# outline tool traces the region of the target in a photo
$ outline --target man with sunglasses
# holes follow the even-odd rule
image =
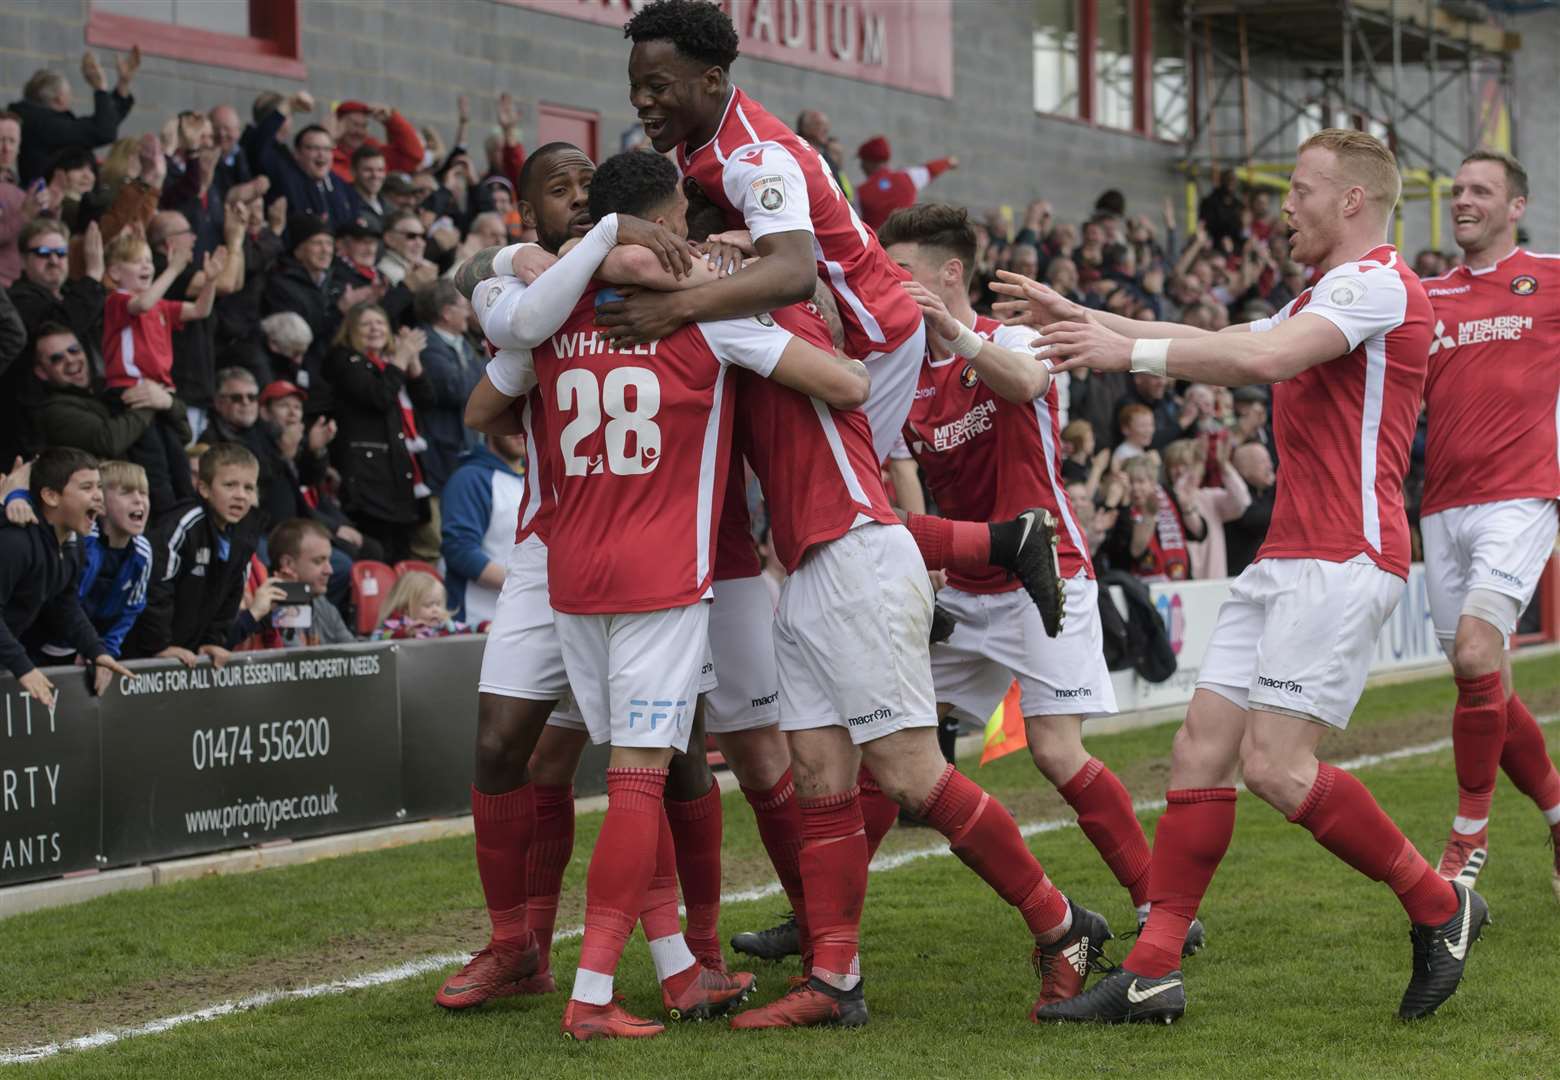
[[[38,449],[46,445],[78,448],[102,459],[126,459],[151,426],[164,416],[187,441],[189,434],[183,403],[162,385],[146,379],[118,395],[123,407],[109,399],[96,384],[89,370],[85,348],[68,326],[47,322],[35,334],[31,365],[17,364],[15,368],[31,372],[18,397]],[[183,488],[188,488],[187,468],[178,486],[167,470],[148,470],[149,494],[154,511],[172,506]]]

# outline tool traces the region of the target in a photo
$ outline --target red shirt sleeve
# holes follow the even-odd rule
[[[517,143],[511,146],[504,146],[502,150],[501,168],[503,173],[515,186],[518,193],[519,175],[525,159],[523,145]]]
[[[385,123],[387,140],[385,146],[386,166],[389,171],[415,172],[420,166],[426,150],[414,126],[397,111],[393,111]]]
[[[183,329],[185,325],[182,315],[183,301],[164,300],[159,301],[158,308],[166,318],[172,331],[178,331]]]

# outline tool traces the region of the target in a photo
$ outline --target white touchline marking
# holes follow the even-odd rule
[[[328,996],[400,982],[468,961],[471,952],[456,952],[428,956],[358,976],[300,988],[259,993],[129,1027],[109,1029],[60,1042],[17,1050],[0,1051],[0,1066],[43,1060],[66,1051],[98,1048],[131,1038],[159,1033],[189,1023],[206,1021],[284,1001]],[[1336,767],[1350,772],[1392,761],[1435,753],[1452,748],[1450,737],[1424,744],[1361,756],[1336,763]],[[875,857],[869,870],[881,874],[929,858],[950,855],[946,845],[921,848]],[[783,892],[777,881],[765,885],[721,895],[723,904],[763,900]],[[1076,827],[1075,818],[1030,822],[1019,827],[1025,837]],[[1134,810],[1139,813],[1165,809],[1165,800],[1134,801]],[[584,927],[573,927],[556,932],[553,940],[565,940],[582,936]],[[1560,721],[1560,714],[1537,718],[1544,726]]]

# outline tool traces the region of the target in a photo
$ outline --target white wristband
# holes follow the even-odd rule
[[[505,246],[494,258],[493,265],[493,271],[496,276],[514,276],[513,265],[513,258],[519,251],[526,247],[539,245],[528,243],[523,243]]]
[[[949,350],[964,359],[971,359],[978,355],[986,342],[978,333],[971,328],[961,324],[959,334],[948,343]]]
[[[1147,373],[1163,376],[1167,375],[1167,357],[1172,339],[1141,338],[1134,341],[1131,354],[1131,371],[1135,373]]]

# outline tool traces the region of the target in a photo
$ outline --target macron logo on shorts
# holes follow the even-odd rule
[[[894,714],[890,707],[880,707],[870,712],[857,716],[845,718],[848,726],[860,726],[881,720],[886,720],[892,718]]]
[[[1056,698],[1061,699],[1083,698],[1092,696],[1092,690],[1088,687],[1080,687],[1073,689],[1057,689],[1054,691]]]
[[[1291,680],[1274,679],[1258,674],[1257,679],[1258,684],[1264,687],[1288,693],[1297,694],[1303,693],[1303,685]]]

